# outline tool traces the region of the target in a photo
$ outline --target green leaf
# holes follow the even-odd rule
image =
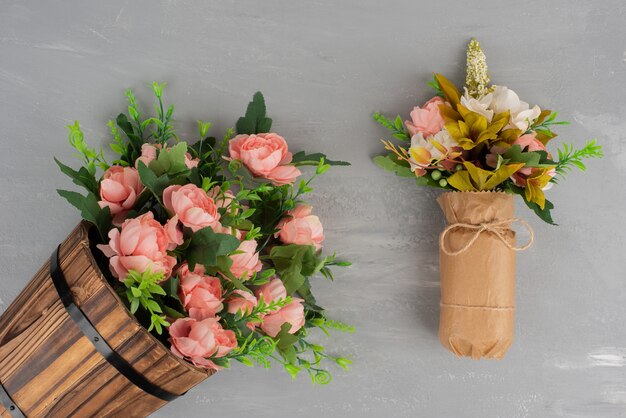
[[[320,153],[306,154],[303,150],[293,155],[292,159],[292,163],[296,166],[301,166],[306,165],[317,166],[323,158],[323,163],[333,166],[348,166],[351,164],[348,162],[331,160],[327,159],[325,154]]]
[[[199,230],[193,234],[191,241],[187,250],[187,259],[190,270],[194,269],[196,264],[200,264],[206,266],[217,266],[217,256],[224,256],[236,250],[240,244],[239,240],[235,237],[229,234],[215,233],[211,227],[206,227]]]
[[[270,252],[270,257],[278,274],[279,274],[289,295],[298,290],[305,283],[305,275],[313,274],[318,263],[315,253],[314,246],[289,244],[284,246],[274,246]]]
[[[444,94],[436,78],[436,77],[433,76],[433,80],[427,82],[427,85],[434,89],[437,95],[440,97],[444,98]]]
[[[186,172],[189,170],[186,166],[185,161],[185,155],[187,152],[187,146],[185,142],[180,142],[169,149],[162,149],[160,150],[157,158],[149,163],[149,168],[158,176],[165,174],[173,176]]]
[[[503,155],[504,158],[509,160],[509,162],[524,163],[525,167],[544,168],[550,168],[555,167],[556,163],[548,159],[546,152],[543,151],[523,152],[519,144],[515,144],[508,149]]]
[[[299,288],[297,292],[304,300],[306,304],[308,309],[315,312],[323,312],[323,308],[317,305],[317,302],[311,291],[311,287],[309,279],[305,278],[303,285]]]
[[[276,348],[281,351],[283,351],[294,345],[298,340],[298,339],[294,334],[290,334],[289,331],[291,328],[291,324],[287,322],[281,326],[280,332],[276,336],[277,343]]]
[[[130,311],[133,315],[134,314],[137,312],[139,305],[140,302],[139,299],[132,299],[130,307]]]
[[[231,271],[231,267],[233,262],[231,258],[226,256],[217,256],[217,267],[222,274],[223,274],[228,278],[235,288],[252,293],[243,283],[241,279],[235,276]]]
[[[178,291],[180,283],[180,279],[177,277],[172,277],[166,281],[162,285],[162,287],[165,292],[167,296],[172,298],[179,302],[181,302],[179,298]]]
[[[271,119],[266,117],[266,108],[264,98],[261,92],[256,92],[253,97],[252,101],[248,105],[245,116],[240,118],[237,122],[236,129],[238,134],[253,134],[270,132],[272,123]]]
[[[67,200],[71,204],[80,210],[82,218],[90,222],[98,229],[103,241],[111,228],[111,219],[110,210],[108,207],[100,208],[97,198],[92,192],[84,196],[76,192],[64,190],[57,190],[58,194]]]
[[[143,142],[141,138],[135,133],[133,126],[124,113],[120,113],[116,119],[117,126],[125,133],[129,140],[131,145],[135,152],[135,156],[140,155],[141,149]]]
[[[400,140],[406,141],[410,141],[410,136],[406,130],[402,122],[402,118],[398,115],[394,121],[390,120],[379,112],[374,112],[373,119],[382,126],[391,131],[394,137]]]
[[[541,219],[545,222],[551,225],[558,226],[553,220],[551,215],[551,211],[554,207],[553,203],[546,199],[542,210],[537,203],[535,203],[527,200],[526,197],[524,188],[512,185],[511,187],[511,191],[516,194],[520,195],[523,199],[526,205]]]
[[[557,174],[562,178],[575,167],[582,171],[586,171],[586,167],[582,160],[590,158],[599,158],[603,157],[603,153],[602,146],[597,144],[597,140],[593,139],[586,142],[583,148],[576,150],[572,144],[563,143],[562,148],[558,149],[559,160],[556,167]]]
[[[186,315],[168,306],[165,305],[161,308],[163,308],[163,313],[168,317],[177,319],[186,317]]]
[[[240,357],[236,357],[236,360],[248,367],[254,367],[254,363],[247,357],[246,357],[238,356]]]
[[[170,178],[167,174],[163,174],[157,177],[153,170],[149,168],[140,160],[138,163],[138,170],[140,177],[141,181],[156,197],[160,199],[163,193],[164,189],[168,187],[172,182]]]
[[[373,162],[378,166],[384,170],[394,172],[397,176],[401,177],[410,178],[414,178],[417,176],[411,171],[410,167],[403,165],[399,164],[397,158],[394,154],[390,154],[383,156],[377,156],[373,158]]]
[[[65,165],[55,158],[53,159],[59,167],[61,171],[72,179],[74,183],[85,188],[89,192],[93,193],[95,196],[99,195],[99,190],[98,183],[94,175],[89,172],[85,167],[82,167],[77,171],[68,166]]]

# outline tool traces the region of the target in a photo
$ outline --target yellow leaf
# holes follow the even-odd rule
[[[548,116],[552,113],[552,111],[548,109],[545,109],[541,111],[539,116],[538,117],[535,122],[536,125],[541,124],[545,119]]]
[[[470,162],[464,162],[463,164],[468,172],[473,183],[478,190],[485,190],[484,185],[493,173],[493,172],[481,169]]]
[[[545,204],[545,195],[543,189],[553,177],[548,173],[550,169],[536,169],[526,180],[525,197],[526,195],[526,200],[536,203],[543,211]]]
[[[442,90],[446,100],[451,104],[455,110],[460,102],[460,94],[456,87],[446,78],[440,74],[435,74],[435,78]]]
[[[476,142],[479,143],[486,141],[492,140],[497,138],[497,133],[496,133],[489,128],[490,129],[485,130],[478,135]]]
[[[450,106],[449,106],[445,104],[441,104],[437,107],[439,107],[440,113],[446,123],[455,122],[461,119],[462,119],[461,115]]]
[[[506,130],[501,131],[499,135],[499,139],[509,144],[511,144],[517,139],[518,139],[521,134],[521,130],[517,129],[504,129]]]
[[[469,135],[469,129],[465,123],[461,120],[458,121],[445,124],[446,129],[454,139],[458,141],[465,138]]]
[[[461,104],[460,103],[457,107],[457,110],[459,114],[464,118],[462,119],[466,119],[466,116],[473,112],[471,111]]]
[[[558,135],[553,132],[550,134],[546,134],[538,132],[535,132],[535,135],[537,139],[538,140],[545,145],[552,139]]]
[[[495,132],[498,132],[504,128],[509,122],[510,117],[510,113],[507,109],[507,111],[494,115],[490,125]]]
[[[471,182],[468,171],[463,170],[462,171],[458,171],[453,174],[447,179],[449,184],[454,188],[460,191],[476,191],[476,189]]]
[[[470,162],[467,161],[463,163],[468,173],[467,180],[472,186],[476,190],[482,191],[487,190],[492,190],[524,166],[524,163],[518,163],[506,165],[503,165],[495,171],[485,170],[476,166]],[[461,171],[454,174],[466,172],[465,171]]]
[[[472,138],[479,138],[482,132],[486,131],[488,126],[488,120],[483,116],[472,112],[472,115],[468,115],[467,120],[470,125],[470,130]],[[475,142],[481,142],[480,140]]]
[[[483,190],[492,190],[498,185],[503,182],[520,169],[526,165],[523,163],[513,163],[515,164],[501,165],[499,169],[495,171],[489,179],[484,185],[485,189]]]

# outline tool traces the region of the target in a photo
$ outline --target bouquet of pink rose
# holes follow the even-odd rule
[[[349,358],[335,357],[307,339],[311,329],[353,331],[352,327],[327,318],[311,292],[311,277],[318,274],[333,280],[330,266],[346,266],[350,263],[337,261],[335,255],[322,256],[323,228],[319,219],[301,197],[311,191],[310,182],[333,165],[349,165],[345,162],[328,160],[323,154],[290,153],[283,137],[271,131],[272,120],[267,117],[263,95],[257,92],[236,125],[236,137],[230,128],[221,141],[209,136],[210,123],[199,121],[199,140],[191,145],[179,140],[172,123],[173,105],[165,111],[162,99],[163,86],[154,82],[157,116],[143,118],[132,90],[127,91],[129,117],[122,113],[109,124],[114,139],[110,147],[118,157],[108,164],[103,155],[86,145],[78,123],[70,126],[69,142],[85,163],[77,171],[57,161],[62,171],[87,190],[87,195],[59,189],[59,194],[80,210],[84,219],[92,224],[103,270],[110,270],[110,281],[135,317],[161,341],[170,345],[173,353],[199,367],[216,370],[228,366],[233,359],[251,367],[255,363],[269,368],[271,359],[277,361],[294,377],[303,370],[317,383],[328,383],[331,374],[320,366],[325,359],[345,368],[350,364]],[[310,178],[295,184],[302,166],[315,166],[315,171]],[[104,171],[102,176],[97,175],[98,168]]]

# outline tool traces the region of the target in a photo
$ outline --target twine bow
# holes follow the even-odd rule
[[[514,251],[522,251],[528,249],[532,244],[534,240],[534,231],[526,221],[518,218],[511,218],[503,220],[477,224],[459,223],[452,224],[445,228],[441,234],[439,241],[440,247],[444,253],[450,256],[455,256],[460,254],[469,249],[483,232],[489,232],[494,234],[510,249]],[[457,251],[449,251],[445,244],[445,238],[450,231],[460,228],[476,231],[466,245]],[[511,230],[509,225],[516,222],[522,224],[528,230],[530,237],[527,243],[520,247],[511,244],[506,238],[504,234]]]

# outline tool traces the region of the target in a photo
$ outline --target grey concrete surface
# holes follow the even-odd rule
[[[124,107],[123,88],[134,87],[145,106],[148,99],[147,83],[155,80],[168,82],[167,100],[176,104],[177,121],[183,133],[193,133],[196,118],[214,121],[216,132],[232,126],[254,91],[263,90],[277,131],[287,138],[293,150],[323,151],[334,158],[352,161],[353,167],[338,169],[318,182],[312,200],[326,227],[326,247],[355,262],[352,268],[338,272],[334,286],[319,280],[314,289],[332,317],[356,325],[358,333],[318,339],[334,352],[352,354],[355,363],[350,373],[337,371],[330,387],[312,387],[305,378],[294,382],[278,368],[269,371],[236,366],[212,378],[154,415],[160,417],[601,417],[626,416],[626,304],[624,256],[626,192],[626,103],[626,3],[619,1],[451,1],[209,1],[24,1],[2,0],[0,12],[0,311],[9,305],[54,248],[80,217],[54,191],[70,183],[57,169],[51,156],[72,162],[64,126],[79,119],[91,144],[102,145],[109,140],[106,122]],[[434,70],[462,82],[465,43],[475,35],[486,49],[493,81],[513,88],[524,100],[554,109],[573,124],[561,129],[559,139],[578,144],[597,136],[607,151],[605,160],[591,162],[588,174],[576,173],[549,193],[558,227],[547,226],[519,204],[517,213],[530,221],[536,232],[536,244],[518,257],[516,341],[504,361],[459,360],[440,347],[436,335],[439,291],[436,238],[444,223],[434,200],[436,193],[378,170],[369,158],[382,150],[378,141],[384,133],[369,117],[375,110],[406,115],[412,106],[430,98],[425,84]]]

